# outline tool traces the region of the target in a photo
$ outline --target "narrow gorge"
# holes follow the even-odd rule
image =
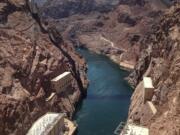
[[[75,133],[78,135],[112,135],[116,134],[121,135],[137,135],[134,127],[141,129],[139,134],[144,135],[180,135],[180,0],[1,0],[0,3],[0,104],[0,135],[25,135],[40,118],[50,112],[62,114],[71,121],[77,124],[78,128]],[[72,76],[69,82],[63,78],[68,85],[67,87],[57,81],[58,88],[52,85],[52,81],[62,77],[64,73],[68,73]],[[65,128],[58,134],[65,135],[65,130],[69,130],[66,122],[64,122]],[[39,135],[37,132],[29,135]],[[123,126],[118,127],[123,121]]]
[[[108,58],[105,56],[96,54],[85,49],[79,49],[78,52],[82,54],[87,61],[88,69],[87,75],[89,80],[89,86],[87,90],[87,96],[78,107],[74,118],[79,126],[77,134],[82,135],[86,134],[87,135],[109,135],[113,134],[120,121],[126,121],[128,114],[128,110],[130,103],[130,98],[132,93],[132,89],[124,79],[124,78],[128,76],[128,72],[120,69],[118,65],[114,63]]]
[[[41,116],[47,112],[62,112],[67,113],[68,117],[72,117],[72,115],[75,110],[75,106],[82,97],[83,93],[86,93],[87,82],[86,73],[86,64],[83,58],[75,52],[74,48],[67,45],[53,28],[48,31],[43,32],[37,15],[31,12],[26,1],[22,0],[18,1],[10,0],[8,1],[2,1],[0,10],[1,18],[0,39],[1,43],[0,50],[0,122],[0,134],[4,135],[9,134],[23,135],[27,133],[32,124]],[[51,101],[45,100],[55,91],[50,87],[50,82],[54,77],[66,71],[70,71],[73,76],[72,84],[69,88],[69,90],[60,94],[56,94]],[[51,40],[53,36],[55,43]],[[53,33],[57,34],[54,37]]]

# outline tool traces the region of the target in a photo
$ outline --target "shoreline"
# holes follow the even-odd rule
[[[90,118],[84,118],[84,120],[80,120],[79,117],[81,113],[85,113],[86,112],[82,111],[84,109],[84,105],[89,105],[88,103],[95,99],[96,102],[103,103],[106,98],[107,98],[108,102],[113,103],[114,103],[114,98],[116,102],[117,101],[121,103],[121,100],[125,100],[124,99],[125,96],[129,96],[129,100],[130,99],[132,93],[131,92],[133,92],[132,88],[125,79],[126,75],[127,77],[129,73],[128,71],[118,67],[120,66],[105,55],[97,53],[86,48],[81,49],[77,47],[77,52],[85,57],[85,58],[89,57],[92,60],[86,59],[88,63],[87,62],[89,69],[88,67],[88,72],[90,72],[88,78],[91,81],[90,84],[92,86],[88,87],[87,99],[81,100],[81,101],[76,107],[76,109],[73,115],[73,120],[78,122],[79,129],[78,130],[81,134],[83,129],[82,123],[85,120]],[[109,85],[113,85],[112,86],[112,87],[115,91],[121,92],[125,91],[126,94],[118,94],[115,92],[114,94],[110,93],[112,92],[110,88],[109,90]],[[100,93],[103,95],[99,96],[98,94],[98,90],[95,95],[95,91],[100,89],[100,88],[105,90],[102,91],[107,91],[109,96],[106,95],[108,94]],[[116,77],[109,78],[105,80],[104,79],[103,77],[111,74],[111,69],[115,70],[116,72],[113,72],[112,73]],[[114,121],[113,122],[117,124],[111,125],[113,130],[114,130],[119,122],[119,120],[117,119]],[[107,89],[101,86],[100,83],[103,83],[107,85]],[[118,72],[120,72],[120,76],[123,76],[119,79],[121,80],[117,79],[118,73],[115,73]],[[112,84],[109,80],[113,79],[113,78],[117,80]],[[127,87],[130,91],[129,91],[131,94],[127,94],[128,92],[128,90],[124,89]],[[104,71],[104,68],[106,72],[96,72],[102,70],[103,71]],[[104,62],[103,63],[104,60],[108,61],[107,63],[103,64]],[[86,108],[87,109],[91,111],[90,107]],[[126,114],[128,118],[128,110]],[[119,117],[119,113],[115,116]],[[97,78],[95,76],[99,76],[97,81]],[[100,112],[97,112],[99,113],[95,116],[98,116]],[[99,59],[100,56],[103,59]],[[102,129],[105,126],[101,126]],[[120,83],[124,83],[123,85]],[[95,63],[91,62],[94,61]],[[107,81],[109,84],[108,86]],[[86,57],[86,55],[87,53],[87,57]],[[92,72],[94,72],[94,76],[93,73]],[[96,85],[94,83],[95,81]],[[125,121],[123,120],[122,120],[120,121]],[[83,53],[80,52],[82,51]],[[93,87],[96,86],[95,88]],[[118,97],[121,96],[123,97]],[[122,119],[124,118],[123,116]],[[101,80],[102,78],[102,82]]]
[[[85,49],[91,52],[101,55],[108,57],[108,59],[109,59],[113,62],[118,65],[120,69],[131,72],[132,71],[133,71],[135,67],[136,66],[127,61],[120,61],[122,62],[117,61],[117,59],[113,56],[115,55],[109,55],[102,53],[98,51],[96,51],[92,49],[90,49],[85,46],[75,46],[76,49]]]

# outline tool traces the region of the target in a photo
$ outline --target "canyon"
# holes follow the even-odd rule
[[[99,1],[101,0],[94,0],[79,2],[81,1],[73,1],[63,2],[60,0],[53,0],[46,3],[41,10],[43,20],[48,20],[50,26],[52,24],[57,26],[58,31],[63,35],[64,39],[75,45],[75,46],[87,48],[92,51],[102,54],[106,55],[112,59],[112,60],[126,69],[132,70],[135,66],[140,54],[141,50],[141,42],[144,37],[149,31],[154,23],[158,21],[161,14],[164,10],[168,8],[162,1],[134,0],[119,0],[117,3],[117,0],[113,0],[110,2],[107,0]]]
[[[180,122],[180,101],[179,97],[180,91],[180,66],[179,68],[180,60],[180,26],[179,28],[180,20],[180,6],[176,5],[168,10],[163,16],[158,24],[155,24],[152,30],[152,33],[147,35],[147,36],[142,43],[144,47],[139,60],[134,71],[130,75],[128,78],[130,84],[136,88],[131,99],[131,105],[129,111],[129,120],[131,120],[139,125],[147,126],[150,130],[150,134],[155,135],[160,135],[158,134],[167,135],[176,135],[180,134],[180,126],[179,128]],[[150,100],[155,106],[158,112],[154,116],[147,112],[146,106],[143,102],[141,85],[143,76],[147,76],[151,77],[153,82],[154,88],[152,99]]]
[[[86,96],[88,84],[87,71],[87,64],[84,58],[76,51],[75,47],[80,48],[85,48],[98,54],[106,55],[121,68],[131,71],[129,76],[125,78],[134,90],[131,100],[127,122],[131,121],[135,124],[146,127],[150,130],[150,135],[180,135],[180,34],[180,0],[171,1],[151,0],[89,0],[85,1],[81,0],[45,0],[47,1],[37,0],[34,5],[29,5],[26,0],[2,0],[0,3],[0,41],[1,42],[0,51],[0,134],[7,135],[24,135],[36,119],[49,111],[66,113],[70,119],[73,116],[76,106],[82,98]],[[68,90],[60,94],[56,94],[50,102],[45,101],[54,91],[51,87],[50,80],[66,71],[70,71],[73,77],[72,83]],[[145,104],[143,103],[141,86],[144,76],[151,77],[155,89],[151,101],[157,109],[157,113],[153,116],[147,113]]]
[[[86,48],[94,52],[108,56],[111,60],[120,65],[121,68],[133,71],[126,79],[135,90],[132,96],[128,120],[138,125],[147,127],[149,130],[151,135],[176,135],[180,134],[179,105],[179,76],[180,76],[178,63],[180,58],[179,45],[179,24],[180,14],[178,0],[173,2],[178,4],[170,9],[170,1],[143,1],[145,0],[138,1],[132,0],[126,1],[120,0],[118,4],[112,5],[112,9],[107,8],[103,11],[94,9],[92,13],[91,4],[87,10],[83,8],[87,3],[77,6],[77,10],[71,7],[71,11],[63,7],[63,12],[67,13],[66,16],[51,16],[59,11],[53,11],[54,5],[59,7],[64,6],[62,2],[59,6],[58,4],[58,0],[55,0],[55,5],[53,0],[48,6],[43,9],[47,16],[44,16],[45,19],[49,20],[50,24],[56,24],[57,28],[62,34],[64,39],[70,42],[77,47]],[[157,113],[155,116],[151,116],[146,110],[146,106],[143,102],[142,93],[140,86],[144,75],[152,78],[152,81],[155,88],[152,99],[150,100],[155,106]],[[95,1],[91,2],[97,3],[98,9],[105,8],[104,4],[110,4],[105,1]],[[73,1],[71,1],[69,5],[73,5]]]
[[[12,134],[23,135],[27,132],[35,120],[47,112],[53,111],[54,112],[65,112],[70,118],[75,110],[75,106],[86,92],[86,88],[88,83],[86,76],[86,72],[87,68],[84,59],[80,55],[75,52],[74,48],[68,45],[54,29],[51,30],[52,33],[55,32],[56,36],[54,39],[55,43],[51,41],[53,36],[55,35],[51,34],[51,38],[46,30],[43,31],[38,20],[38,17],[30,11],[26,1],[22,0],[9,0],[0,2],[0,18],[1,16],[0,40],[1,44],[0,49],[0,122],[0,134],[6,135]],[[72,73],[73,79],[72,83],[68,90],[60,94],[56,94],[50,102],[45,101],[54,91],[51,87],[50,84],[51,79],[66,71],[70,71]]]

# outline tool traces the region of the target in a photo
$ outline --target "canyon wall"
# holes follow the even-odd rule
[[[44,5],[41,13],[44,20],[48,19],[48,25],[56,25],[59,32],[62,33],[63,38],[70,44],[80,47],[84,47],[96,52],[109,56],[113,61],[126,68],[135,69],[128,78],[129,83],[136,89],[131,99],[131,105],[129,111],[129,120],[138,125],[149,127],[151,135],[176,135],[180,134],[179,107],[179,48],[179,6],[172,8],[164,14],[165,10],[171,6],[165,4],[160,0],[119,0],[119,4],[111,5],[105,1],[95,0],[90,4],[86,1],[75,1],[71,0],[67,2],[61,2],[57,0],[54,0]],[[147,105],[143,101],[142,94],[143,96],[142,80],[143,76],[148,76],[152,78],[155,89],[151,100],[157,110],[156,115],[152,116],[147,110]],[[63,8],[55,10],[59,6]],[[106,8],[107,6],[111,6],[111,8]],[[178,0],[173,1],[178,3]],[[103,8],[103,10],[96,10]]]
[[[140,44],[145,35],[149,30],[154,23],[158,21],[161,14],[167,7],[166,5],[161,2],[161,0],[118,0],[114,0],[110,1],[106,0],[90,0],[84,1],[76,0],[78,1],[71,0],[66,2],[58,0],[49,0],[43,7],[41,10],[43,20],[48,20],[49,25],[54,24],[56,25],[58,30],[62,35],[66,41],[70,42],[76,46],[88,48],[89,50],[106,55],[110,58],[115,62],[123,67],[133,69],[138,59],[140,52]]]
[[[0,49],[0,122],[0,134],[5,135],[24,135],[38,117],[49,111],[66,113],[70,118],[75,110],[76,104],[86,92],[87,83],[86,72],[87,69],[85,61],[82,57],[75,52],[74,48],[65,42],[63,40],[60,34],[56,31],[55,27],[50,27],[44,31],[37,13],[33,14],[25,0],[5,0],[0,2],[0,40],[1,44]],[[72,74],[73,80],[70,86],[64,92],[57,94],[49,101],[45,100],[55,91],[50,84],[51,79],[66,71],[70,71]]]
[[[160,22],[154,25],[150,33],[146,35],[142,42],[141,55],[139,60],[136,66],[134,71],[132,72],[128,78],[129,83],[135,88],[134,94],[132,96],[131,101],[131,105],[129,111],[129,117],[128,121],[130,121],[139,125],[148,127],[150,131],[150,135],[180,135],[180,5],[178,4],[167,11],[161,18]],[[147,76],[152,78],[153,84],[155,88],[153,94],[151,101],[155,106],[158,112],[153,115],[147,110],[147,104],[143,100],[143,89],[142,80],[143,76]]]
[[[74,106],[80,100],[81,96],[86,94],[87,80],[85,74],[87,69],[86,64],[83,58],[75,52],[73,45],[87,48],[98,53],[104,54],[108,56],[117,63],[131,69],[135,68],[128,78],[129,83],[136,89],[131,99],[131,104],[129,112],[129,117],[134,123],[149,127],[151,135],[179,135],[180,115],[179,109],[180,91],[180,81],[179,77],[180,73],[179,61],[180,55],[180,36],[179,32],[180,16],[180,9],[178,5],[172,8],[160,19],[164,11],[167,7],[159,0],[155,1],[143,0],[113,0],[113,2],[97,0],[86,1],[76,0],[62,1],[58,0],[48,1],[44,6],[33,13],[25,0],[4,0],[0,2],[0,43],[1,41],[0,51],[0,134],[14,134],[21,135],[25,134],[35,120],[40,116],[49,111],[60,112],[66,112],[70,118],[75,110]],[[141,83],[143,76],[151,76],[155,89],[152,101],[159,112],[151,118],[146,111],[146,107],[142,100],[142,92]],[[71,71],[73,77],[73,81],[70,87],[64,92],[60,94],[56,94],[50,102],[46,100],[54,91],[49,84],[51,79],[65,71]]]

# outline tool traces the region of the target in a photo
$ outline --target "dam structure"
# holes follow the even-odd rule
[[[141,98],[142,102],[142,106],[141,106],[144,111],[143,116],[142,114],[140,122],[141,121],[146,122],[151,120],[157,113],[158,111],[155,106],[152,99],[154,91],[155,87],[154,89],[152,78],[150,77],[143,77],[143,78],[142,82],[139,83],[139,87],[138,88],[142,94],[141,93],[139,97],[135,97],[137,98]],[[119,135],[149,135],[149,129],[138,124],[135,123],[134,124],[130,118],[127,122],[122,124],[122,121],[116,129],[114,133],[114,134]]]
[[[52,88],[56,91],[56,93],[60,94],[61,92],[65,91],[67,87],[71,85],[72,79],[71,72],[66,71],[66,72],[63,73],[51,80],[51,84]]]
[[[33,124],[31,128],[28,132],[27,135],[63,135],[64,121],[64,114],[48,113],[46,114],[41,117]]]
[[[72,73],[67,71],[57,76],[51,80],[51,87],[53,90],[53,91],[46,99],[47,102],[51,101],[54,97],[54,96],[62,93],[66,91],[67,89],[71,84],[73,80],[73,79],[71,74]]]
[[[66,118],[64,113],[46,113],[46,114],[42,116],[34,123],[33,123],[32,127],[31,127],[26,135],[73,135],[77,127],[74,123]]]
[[[73,135],[77,127],[76,124],[66,118],[64,113],[56,113],[50,112],[52,113],[47,113],[39,118],[36,122],[34,122],[32,126],[28,132],[27,135]],[[66,71],[66,72],[63,73],[59,75],[51,80],[51,88],[54,90],[46,100],[48,102],[52,100],[55,95],[61,94],[63,92],[71,85],[72,79],[71,72]]]
[[[120,135],[149,135],[149,129],[145,127],[139,126],[132,124],[127,124],[124,128]]]

